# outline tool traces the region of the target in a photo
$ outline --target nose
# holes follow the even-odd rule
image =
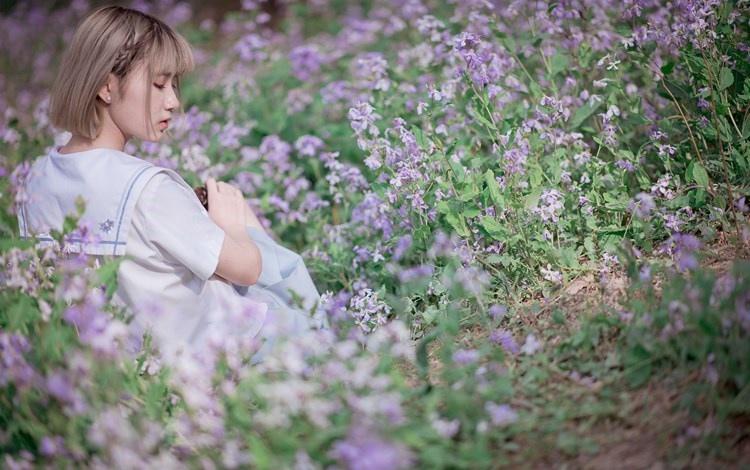
[[[171,111],[175,109],[179,106],[180,102],[175,89],[170,87],[171,92],[169,94],[165,103],[165,106],[167,110]]]

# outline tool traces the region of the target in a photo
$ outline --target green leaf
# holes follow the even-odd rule
[[[567,55],[558,52],[550,59],[550,73],[553,77],[559,73],[564,71],[568,68],[569,64],[569,60]]]
[[[640,344],[638,344],[627,352],[625,357],[626,371],[626,376],[628,381],[632,387],[637,387],[646,383],[649,379],[652,372],[652,357],[650,352]]]
[[[465,169],[463,165],[459,162],[454,161],[449,155],[447,159],[452,170],[455,175],[457,181],[460,183],[464,182],[465,178]]]
[[[583,106],[577,109],[570,121],[571,129],[576,129],[600,107],[602,101],[597,101],[592,105],[590,100]]]
[[[542,192],[542,188],[537,186],[530,194],[525,197],[525,208],[530,210],[537,206]]]
[[[440,335],[440,331],[436,329],[424,336],[417,346],[416,351],[416,356],[417,364],[424,380],[428,380],[429,378],[428,374],[429,368],[428,347],[430,343],[437,339]]]
[[[426,148],[430,147],[427,144],[427,140],[424,135],[424,134],[420,128],[412,125],[411,130],[412,132],[415,136],[415,138],[420,148]]]
[[[596,256],[596,247],[593,239],[590,235],[584,239],[584,246],[590,258],[595,258]]]
[[[481,214],[482,210],[476,207],[470,207],[468,208],[467,208],[462,211],[462,215],[467,218],[472,218],[477,216]]]
[[[490,197],[493,202],[500,207],[504,207],[504,200],[501,191],[501,189],[498,183],[492,170],[487,170],[484,175],[485,182],[489,190]]]
[[[719,74],[719,91],[724,90],[731,86],[734,82],[734,77],[731,71],[728,67],[722,67]]]
[[[467,226],[463,217],[454,213],[449,213],[445,215],[447,221],[456,232],[456,233],[465,238],[469,237],[470,232]]]
[[[499,222],[493,217],[485,216],[480,219],[480,224],[488,233],[494,237],[500,237],[504,235],[505,231],[503,225]]]
[[[9,306],[5,305],[5,310],[4,314],[7,327],[10,331],[19,331],[23,333],[27,333],[29,325],[33,323],[39,316],[36,306],[36,302],[30,297],[23,295],[19,299]]]
[[[96,271],[102,284],[106,285],[107,289],[106,294],[106,298],[111,298],[118,286],[117,281],[117,273],[120,265],[123,260],[120,257],[106,262]]]
[[[589,44],[584,42],[581,45],[579,49],[578,54],[580,66],[584,69],[588,68],[592,57],[592,49]]]
[[[253,458],[253,464],[255,468],[266,469],[271,467],[272,454],[271,451],[259,437],[254,434],[247,434],[246,441]]]
[[[542,182],[543,178],[542,169],[537,165],[530,165],[527,170],[529,178],[529,181],[532,187],[538,187]]]
[[[437,203],[437,208],[439,213],[443,214],[447,214],[451,212],[451,207],[448,201],[442,200]]]
[[[478,188],[472,184],[471,186],[467,186],[462,190],[459,193],[458,199],[461,201],[466,202],[473,200],[478,196],[479,192]]]
[[[530,82],[529,84],[529,88],[533,97],[540,97],[544,95],[544,94],[540,86],[535,82]]]
[[[514,38],[510,36],[506,36],[502,38],[501,37],[503,44],[508,51],[515,52],[517,49],[516,42]]]
[[[571,247],[565,247],[558,250],[558,255],[560,259],[561,264],[568,267],[572,268],[576,268],[580,267],[578,259],[578,253]]]
[[[497,130],[495,125],[489,120],[485,117],[483,116],[481,112],[477,110],[477,111],[473,113],[473,117],[475,118],[492,132]]]
[[[693,167],[692,172],[692,176],[694,181],[700,186],[704,188],[707,188],[709,184],[709,179],[708,174],[706,170],[699,162],[695,161],[691,163]]]

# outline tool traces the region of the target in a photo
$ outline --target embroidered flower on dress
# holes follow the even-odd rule
[[[103,222],[99,224],[99,229],[101,232],[108,233],[110,232],[114,225],[114,221],[110,220],[112,219],[108,219]]]

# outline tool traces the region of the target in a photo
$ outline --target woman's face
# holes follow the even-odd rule
[[[114,124],[124,136],[126,141],[133,137],[146,141],[160,141],[171,121],[172,113],[179,105],[174,77],[169,74],[158,76],[152,82],[148,81],[147,71],[145,64],[141,63],[130,73],[124,90],[115,85],[112,90],[110,103],[108,107],[111,119]],[[146,115],[147,90],[151,87],[150,110],[150,115]]]

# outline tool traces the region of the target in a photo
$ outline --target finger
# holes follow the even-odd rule
[[[217,194],[218,190],[216,182],[214,178],[208,178],[206,183],[207,193],[208,193],[209,205],[210,206],[212,205],[211,201],[216,198],[216,192]]]
[[[232,189],[233,189],[231,185],[222,181],[218,181],[218,188],[220,193],[226,193],[231,194],[233,193]]]

